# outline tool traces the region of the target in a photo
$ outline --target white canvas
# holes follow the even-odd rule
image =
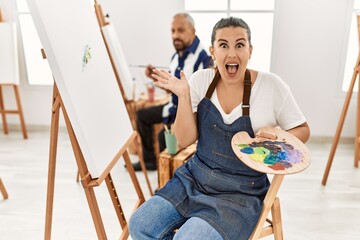
[[[133,132],[129,117],[127,113],[121,93],[115,77],[93,8],[87,0],[28,0],[30,11],[46,54],[61,96],[90,173],[93,178],[98,177],[105,169],[124,145]]]
[[[19,71],[18,50],[17,46],[16,27],[16,23],[12,22],[2,22],[0,25],[0,84],[14,84],[19,85]]]
[[[106,43],[110,51],[111,55],[115,68],[119,75],[121,83],[125,93],[127,99],[130,100],[134,99],[137,94],[133,91],[135,91],[134,87],[135,83],[133,79],[127,62],[125,57],[124,52],[115,30],[112,24],[107,25],[102,27],[102,29]]]

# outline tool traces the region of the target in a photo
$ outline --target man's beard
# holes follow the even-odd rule
[[[185,43],[181,40],[177,39],[175,39],[174,41],[173,39],[173,44],[175,49],[176,49],[177,52],[185,50],[187,47]],[[182,44],[179,44],[180,43]]]

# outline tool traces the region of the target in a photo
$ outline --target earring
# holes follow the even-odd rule
[[[213,59],[213,67],[216,68],[217,66],[216,61],[217,60]]]

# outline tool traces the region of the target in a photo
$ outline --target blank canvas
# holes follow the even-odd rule
[[[131,73],[129,69],[129,66],[126,60],[123,49],[120,42],[115,30],[112,24],[107,25],[102,27],[102,29],[106,43],[109,48],[111,55],[113,61],[116,69],[119,75],[121,83],[125,93],[127,99],[132,100],[136,95],[133,88],[135,83],[133,80]]]
[[[134,132],[122,98],[100,30],[93,7],[87,0],[28,0],[30,11],[53,73],[59,91],[90,173],[93,178],[99,177]]]
[[[0,25],[0,84],[14,84],[19,85],[19,67],[17,42],[16,31],[16,24],[13,22],[2,22]]]

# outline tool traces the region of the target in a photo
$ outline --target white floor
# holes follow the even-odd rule
[[[353,168],[353,144],[339,144],[326,187],[320,185],[331,146],[331,142],[310,141],[308,145],[312,155],[312,164],[305,172],[286,176],[279,194],[281,205],[284,234],[285,239],[292,240],[317,240],[360,239],[360,169]],[[7,136],[0,132],[0,176],[4,183],[9,194],[9,199],[3,200],[0,194],[0,240],[17,239],[44,239],[44,235],[49,149],[49,131],[30,131],[28,140],[23,140],[21,132],[13,130]],[[61,131],[59,136],[52,229],[52,239],[87,239],[97,239],[96,234],[83,189],[81,184],[75,181],[77,168],[68,137],[65,131]],[[121,161],[111,173],[127,219],[129,218],[136,200],[136,194]],[[122,232],[105,185],[96,188],[96,194],[108,238],[117,240]],[[149,199],[149,192],[143,175],[139,173],[138,178],[141,183],[145,198]],[[157,173],[153,171],[148,173],[154,189],[157,184]]]

